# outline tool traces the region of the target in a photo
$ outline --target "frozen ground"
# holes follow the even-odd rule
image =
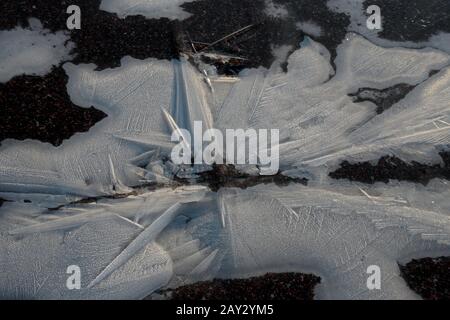
[[[0,208],[0,298],[55,298],[141,298],[167,285],[174,287],[191,282],[219,277],[255,276],[270,271],[313,272],[324,279],[317,292],[320,299],[418,299],[400,276],[398,264],[413,258],[450,255],[449,181],[435,179],[427,186],[396,182],[371,185],[331,180],[327,175],[342,161],[373,161],[386,154],[394,154],[407,161],[439,163],[438,152],[449,145],[450,125],[450,55],[436,49],[383,48],[356,34],[350,32],[337,50],[336,71],[332,66],[330,52],[321,44],[307,37],[289,57],[286,74],[276,61],[271,68],[245,70],[232,80],[201,72],[184,58],[170,61],[124,57],[119,68],[97,71],[94,64],[64,64],[69,79],[67,89],[73,102],[83,107],[93,106],[109,115],[87,133],[77,134],[58,147],[35,141],[4,141],[0,149],[0,197],[8,200]],[[292,185],[281,188],[271,185],[261,185],[245,190],[225,188],[216,193],[199,186],[173,186],[173,177],[179,168],[163,160],[171,150],[170,133],[177,128],[191,129],[194,120],[202,120],[205,126],[220,128],[279,128],[281,133],[280,158],[283,173],[295,177],[308,177],[309,186]],[[416,86],[406,97],[379,116],[373,103],[355,103],[349,95],[364,87],[384,89],[402,83]],[[66,289],[67,267],[74,264],[82,269],[82,291],[71,291]],[[377,264],[382,270],[382,290],[367,290],[367,268]],[[156,182],[166,186],[153,191],[131,187]],[[185,176],[194,178],[203,168],[185,168]],[[87,198],[91,201],[73,202]]]

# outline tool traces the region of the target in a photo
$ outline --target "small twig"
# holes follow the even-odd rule
[[[192,43],[197,44],[208,46],[209,46],[212,44],[203,42],[196,41],[192,41]]]
[[[188,32],[186,32],[186,34],[193,50],[196,55],[197,52],[196,48]]]
[[[213,46],[230,38],[243,32],[248,30],[254,26],[255,25],[251,24],[232,33],[210,44],[206,47],[200,50],[200,52],[205,50]]]

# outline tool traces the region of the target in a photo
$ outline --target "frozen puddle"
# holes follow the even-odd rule
[[[450,255],[450,228],[448,188],[443,181],[434,180],[431,188],[423,190],[413,184],[370,186],[330,180],[327,174],[343,160],[374,160],[387,153],[395,154],[405,160],[430,161],[438,159],[438,148],[449,142],[450,57],[445,53],[432,49],[381,48],[354,34],[350,34],[337,50],[336,73],[330,63],[330,54],[322,45],[307,38],[289,58],[288,72],[284,74],[276,64],[268,70],[263,68],[246,70],[231,83],[212,75],[205,75],[183,59],[179,61],[138,60],[125,57],[120,68],[95,71],[95,65],[63,65],[69,77],[68,91],[74,104],[86,107],[93,106],[109,115],[87,133],[76,135],[57,148],[34,141],[5,141],[0,150],[0,197],[18,202],[5,202],[0,209],[0,263],[4,271],[0,276],[0,295],[7,298],[141,298],[166,285],[174,287],[191,282],[219,277],[242,277],[277,271],[312,272],[324,279],[317,292],[319,298],[362,299],[401,299],[418,298],[401,278],[397,263],[413,257]],[[279,128],[281,133],[280,164],[284,173],[293,177],[306,175],[311,182],[308,187],[293,185],[283,188],[272,185],[258,186],[245,191],[229,188],[214,192],[198,186],[161,189],[151,192],[131,188],[142,183],[161,183],[169,186],[177,169],[170,161],[161,161],[171,151],[170,133],[177,128],[191,129],[196,120],[220,129]],[[356,103],[347,95],[361,88],[385,89],[401,83],[416,86],[406,97],[379,116],[373,103]],[[82,291],[65,290],[68,265],[79,265],[83,273]],[[367,267],[378,264],[383,271],[383,288],[373,291],[366,289]],[[121,199],[98,198],[92,203],[67,204],[76,199],[119,195],[127,195]],[[189,178],[206,169],[195,167],[185,173]],[[50,215],[47,209],[64,205]],[[430,77],[432,70],[440,71]],[[430,200],[434,205],[423,205]]]

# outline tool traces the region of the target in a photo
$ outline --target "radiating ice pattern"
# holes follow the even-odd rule
[[[450,129],[450,71],[448,54],[434,49],[381,48],[355,34],[350,34],[338,49],[335,71],[330,62],[330,55],[325,47],[307,38],[290,57],[285,74],[276,62],[269,70],[263,68],[244,71],[235,79],[223,78],[196,68],[185,59],[170,61],[123,59],[120,68],[95,72],[95,65],[64,65],[69,78],[68,91],[75,104],[87,107],[92,105],[108,114],[107,118],[86,133],[76,135],[57,148],[34,141],[20,142],[9,140],[0,149],[0,197],[7,200],[0,209],[0,264],[4,272],[0,275],[0,296],[7,298],[141,298],[165,286],[174,287],[191,282],[219,277],[251,276],[270,271],[312,272],[324,278],[317,292],[318,298],[365,299],[395,299],[418,298],[399,276],[398,263],[413,257],[450,255],[450,220],[447,182],[436,179],[427,188],[410,183],[367,186],[361,184],[329,180],[328,174],[341,160],[373,160],[389,152],[406,160],[437,161],[438,151],[448,145]],[[175,173],[195,180],[197,173],[208,168],[178,168],[166,159],[173,145],[170,141],[171,131],[181,128],[190,129],[197,119],[209,126],[222,129],[241,128],[281,129],[280,164],[285,175],[309,177],[309,186],[291,185],[282,188],[272,185],[262,185],[246,190],[225,188],[216,193],[201,186],[181,186],[174,183]],[[401,83],[417,85],[405,98],[379,116],[373,103],[355,103],[348,95],[363,87],[383,89]],[[79,265],[82,271],[82,289],[74,292],[66,288],[68,265]],[[383,273],[382,290],[367,290],[367,269],[371,265],[379,265]],[[132,188],[143,183],[158,183],[158,189]]]

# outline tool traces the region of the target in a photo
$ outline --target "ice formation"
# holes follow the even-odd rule
[[[0,150],[0,197],[17,202],[5,202],[0,209],[0,263],[4,272],[0,275],[0,296],[8,298],[140,298],[166,285],[174,286],[215,277],[251,276],[270,271],[308,271],[324,279],[317,292],[319,298],[364,299],[394,299],[417,298],[400,277],[397,263],[413,257],[450,254],[450,226],[448,188],[446,181],[435,180],[426,188],[409,183],[367,186],[357,183],[330,181],[328,171],[344,159],[371,160],[391,152],[407,160],[436,160],[438,149],[449,144],[450,57],[446,53],[433,49],[382,48],[355,34],[350,34],[338,49],[335,72],[330,62],[330,54],[322,45],[307,38],[290,57],[286,74],[276,64],[269,70],[262,68],[244,71],[232,82],[198,70],[185,59],[174,61],[123,59],[121,68],[94,72],[95,65],[64,65],[69,77],[68,91],[74,103],[87,107],[92,105],[108,114],[107,118],[85,134],[77,134],[58,148],[36,142],[5,141]],[[292,185],[281,188],[271,185],[253,187],[245,191],[227,188],[216,193],[199,186],[185,187],[169,186],[177,169],[164,159],[171,147],[170,134],[176,128],[191,128],[195,119],[217,128],[277,128],[281,130],[280,161],[285,174],[310,178],[309,186]],[[355,103],[348,95],[363,87],[382,89],[400,83],[418,85],[404,99],[379,116],[373,103]],[[83,272],[82,291],[71,291],[65,287],[67,265],[78,264]],[[366,289],[367,268],[377,264],[383,271],[383,289],[373,291]],[[162,182],[170,187],[151,191],[129,189],[144,182]],[[185,175],[192,178],[204,168],[186,168]],[[72,201],[90,197],[101,197],[91,204]],[[59,207],[51,214],[45,209]],[[25,198],[33,203],[21,203]]]
[[[38,19],[30,19],[30,29],[24,29],[19,27],[15,29],[7,31],[0,31],[0,46],[3,50],[0,50],[0,82],[6,82],[15,76],[24,74],[31,75],[44,75],[50,71],[52,67],[60,64],[61,62],[70,58],[70,52],[73,47],[72,42],[67,42],[68,36],[63,32],[50,33],[50,31],[43,28]]]
[[[191,2],[196,0],[143,0],[129,0],[125,1],[121,0],[103,0],[99,9],[106,11],[116,13],[121,17],[123,17],[140,14],[148,18],[161,18],[163,17],[171,19],[179,19],[181,20],[189,17],[189,13],[183,11],[180,5],[187,2]]]

